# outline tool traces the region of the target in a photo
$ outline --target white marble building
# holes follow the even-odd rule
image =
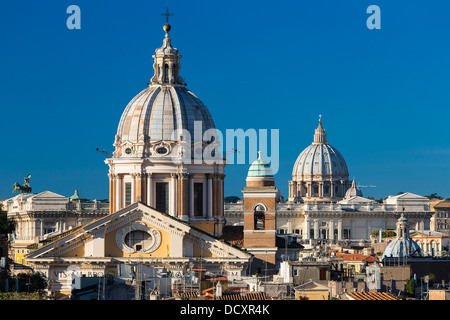
[[[40,242],[49,239],[72,229],[89,223],[109,213],[109,203],[95,201],[91,202],[85,202],[60,195],[50,191],[45,191],[37,194],[27,193],[20,194],[2,202],[3,210],[8,211],[8,219],[14,222],[16,226],[14,235],[11,235],[11,244],[10,257],[17,263],[26,264],[26,260],[25,255],[37,247]]]
[[[396,223],[403,212],[410,223],[412,230],[430,230],[430,219],[433,213],[430,209],[430,203],[428,198],[410,193],[406,193],[388,197],[381,203],[363,197],[361,191],[354,182],[349,181],[347,166],[343,157],[337,150],[328,144],[325,132],[320,119],[319,126],[315,131],[314,142],[303,151],[295,162],[293,172],[293,179],[289,183],[289,199],[286,203],[278,202],[276,213],[277,234],[292,234],[305,241],[314,240],[325,240],[329,242],[348,241],[356,243],[366,243],[370,241],[371,232],[375,230],[396,230]],[[224,210],[228,225],[241,225],[243,220],[243,203],[231,204],[227,203]]]

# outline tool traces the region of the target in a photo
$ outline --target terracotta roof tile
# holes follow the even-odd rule
[[[378,258],[377,257],[372,255],[356,254],[340,253],[336,253],[336,257],[342,257],[343,259],[343,261],[351,262],[351,261],[370,262],[377,262],[378,260]]]
[[[352,292],[350,293],[346,293],[347,296],[352,299],[357,300],[401,300],[395,296],[394,295],[383,292]]]
[[[249,292],[251,293],[239,294],[241,293],[233,294],[224,294],[220,297],[216,298],[219,300],[267,300],[266,294],[262,292]]]

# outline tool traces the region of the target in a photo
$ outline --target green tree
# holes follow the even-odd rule
[[[227,203],[236,203],[239,199],[240,201],[240,198],[236,196],[226,196],[228,197],[224,197],[224,202]]]
[[[406,281],[405,288],[406,293],[410,296],[414,296],[415,294],[415,290],[416,286],[414,280],[412,279],[410,279]]]
[[[41,294],[48,286],[48,280],[44,274],[40,272],[34,272],[32,273],[21,273],[17,274],[17,278],[24,280],[26,283],[30,283],[29,288],[25,289],[30,292],[37,292]]]
[[[393,231],[382,231],[382,238],[389,238],[397,236],[395,235],[397,234]],[[371,232],[371,236],[374,237],[378,237],[379,235],[379,230],[374,230]]]
[[[2,205],[0,205],[0,234],[7,234],[12,233],[15,229],[15,224],[7,219],[7,212],[3,210]]]
[[[438,199],[442,200],[443,198],[444,197],[440,196],[436,193],[431,193],[433,194],[423,196],[431,200],[432,199]]]

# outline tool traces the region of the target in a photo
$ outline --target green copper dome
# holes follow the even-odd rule
[[[75,190],[74,196],[73,194],[71,197],[68,198],[71,200],[82,200],[78,193],[78,190]]]
[[[273,177],[273,174],[269,164],[263,160],[261,158],[261,152],[259,152],[259,156],[258,159],[253,162],[250,167],[248,171],[248,177]]]

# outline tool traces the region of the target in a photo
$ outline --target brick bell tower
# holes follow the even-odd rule
[[[249,169],[246,181],[246,186],[243,191],[244,207],[244,247],[250,253],[254,255],[250,270],[250,274],[270,275],[276,273],[275,266],[277,248],[276,245],[276,205],[279,192],[275,186],[274,177],[270,165],[261,158],[261,152],[259,152],[258,159],[253,162]]]

